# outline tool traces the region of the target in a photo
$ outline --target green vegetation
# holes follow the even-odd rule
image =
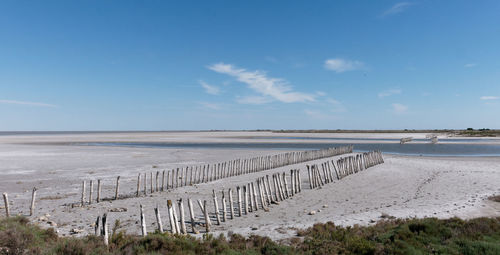
[[[332,130],[328,129],[318,130],[273,130],[272,133],[445,133],[451,135],[461,136],[476,137],[495,137],[500,136],[500,130],[494,129],[488,129],[486,128],[474,130],[473,128],[468,128],[465,130],[439,129],[419,130],[412,129],[396,130],[344,130],[340,129]]]
[[[457,132],[458,135],[476,137],[493,137],[500,136],[500,130],[493,130],[485,128],[481,129],[474,130],[473,128],[467,128],[466,130],[460,131]]]
[[[128,235],[114,228],[111,238],[109,247],[105,247],[100,237],[90,236],[79,238],[59,238],[52,229],[43,230],[36,226],[28,223],[27,219],[19,217],[0,220],[0,254],[436,254],[500,254],[500,218],[479,218],[466,221],[455,218],[446,220],[439,220],[435,218],[381,221],[374,226],[365,227],[357,226],[347,228],[336,226],[331,222],[324,224],[317,224],[306,230],[298,231],[298,237],[283,241],[280,245],[266,237],[252,236],[246,238],[239,235],[233,235],[227,239],[223,236],[215,237],[208,235],[201,239],[197,239],[189,236],[176,236],[156,233],[143,237]]]

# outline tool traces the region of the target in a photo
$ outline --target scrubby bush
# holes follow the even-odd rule
[[[281,242],[289,245],[279,244],[267,237],[253,235],[246,237],[234,234],[227,238],[222,235],[215,237],[211,235],[206,235],[202,238],[164,233],[152,233],[145,237],[141,237],[127,234],[123,231],[119,231],[119,226],[113,229],[110,240],[109,247],[104,246],[102,237],[90,236],[79,238],[61,238],[57,236],[53,229],[42,229],[35,225],[29,223],[26,218],[18,217],[0,219],[0,254],[105,254],[225,254],[229,255],[242,254],[250,255],[263,254],[273,255],[284,254],[500,254],[500,218],[479,218],[465,221],[457,218],[439,220],[434,218],[418,219],[397,219],[380,221],[376,225],[364,227],[360,226],[344,227],[337,226],[332,222],[317,224],[310,228],[298,231],[298,236]]]

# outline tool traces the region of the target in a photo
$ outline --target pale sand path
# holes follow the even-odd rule
[[[181,198],[206,199],[212,208],[211,191],[231,188],[272,172],[290,170],[294,166],[221,180],[215,182],[177,189],[171,192],[157,193],[147,197],[135,198],[95,204],[85,208],[66,208],[62,204],[80,201],[81,179],[105,179],[103,190],[104,196],[111,196],[116,175],[122,175],[122,193],[133,193],[137,173],[153,170],[150,166],[155,165],[162,169],[202,163],[213,162],[283,152],[283,150],[259,150],[162,149],[40,145],[26,145],[21,143],[84,141],[156,141],[160,140],[197,141],[206,139],[212,141],[239,141],[233,138],[221,138],[221,136],[234,136],[236,132],[225,133],[129,134],[99,134],[85,135],[0,137],[0,192],[9,192],[13,213],[27,213],[32,186],[40,187],[38,198],[60,195],[61,199],[39,201],[36,217],[49,213],[49,218],[57,223],[60,234],[67,234],[71,228],[82,227],[90,233],[92,229],[90,225],[98,215],[110,208],[125,207],[129,211],[121,213],[110,213],[111,220],[119,218],[130,233],[140,233],[138,222],[138,203],[145,205],[149,231],[154,229],[153,207],[158,203],[162,208],[164,224],[168,226],[166,215],[166,200]],[[333,221],[340,225],[371,224],[369,220],[378,220],[382,212],[398,217],[433,217],[446,218],[456,216],[465,218],[481,216],[500,216],[500,206],[484,199],[493,194],[500,194],[500,157],[464,158],[412,157],[384,155],[386,163],[315,190],[308,190],[305,163],[295,166],[302,169],[303,192],[292,199],[273,206],[269,212],[259,211],[257,218],[254,213],[213,227],[217,233],[235,232],[245,234],[252,233],[271,236],[274,240],[295,235],[294,227],[307,227],[317,222]],[[306,214],[313,209],[322,211],[312,216]],[[238,135],[254,135],[254,133],[239,132]],[[200,209],[195,205],[198,215]]]

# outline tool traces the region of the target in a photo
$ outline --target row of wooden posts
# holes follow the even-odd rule
[[[347,176],[358,172],[373,166],[380,164],[384,162],[381,151],[373,151],[342,158],[341,158],[336,161],[335,160],[327,161],[321,164],[321,171],[317,164],[313,165],[307,165],[310,188],[313,189],[324,185],[331,182],[335,179],[339,180]]]
[[[149,173],[149,190],[148,187],[148,173],[138,174],[135,196],[147,195],[149,193],[158,192],[190,185],[210,182],[225,178],[267,170],[287,165],[339,155],[352,152],[354,146],[344,146],[342,147],[296,152],[291,152],[274,155],[264,156],[248,159],[240,159],[213,164],[201,165],[186,167],[169,170],[158,171]],[[81,206],[93,203],[93,197],[94,183],[91,179],[89,182],[89,196],[87,200],[87,190],[86,181],[82,181]],[[116,179],[114,197],[109,199],[115,200],[119,198],[120,175]],[[101,200],[101,180],[97,180],[97,192],[96,201],[98,204]]]
[[[32,194],[30,206],[30,212],[29,216],[30,216],[34,215],[35,211],[35,206],[37,189],[35,186],[32,191]],[[10,207],[9,202],[8,193],[3,193],[3,197],[5,208],[6,217],[10,217]]]
[[[192,199],[187,199],[188,208],[190,220],[186,221],[183,199],[177,200],[177,205],[178,213],[172,200],[167,200],[167,217],[170,224],[170,233],[175,234],[188,234],[187,222],[191,227],[190,233],[197,234],[201,232],[197,229],[197,225],[201,225],[205,227],[205,233],[210,232],[211,226],[214,224],[220,225],[224,222],[261,210],[268,211],[269,207],[272,203],[278,204],[279,202],[290,198],[296,194],[302,191],[300,173],[300,169],[292,169],[287,177],[286,172],[269,175],[257,178],[255,182],[251,182],[241,186],[236,186],[236,202],[233,197],[233,189],[229,189],[226,193],[223,189],[220,196],[221,208],[219,206],[219,199],[214,189],[212,195],[214,208],[214,212],[210,214],[208,206],[209,201],[205,200],[196,200],[201,211],[203,224],[197,224],[197,219],[195,215]],[[103,214],[102,218],[98,215],[95,225],[95,235],[102,235],[107,246],[109,237],[107,223],[107,214]],[[159,206],[154,207],[157,231],[161,233],[165,232]],[[141,233],[143,236],[147,235],[146,219],[144,215],[144,208],[140,204],[140,215]]]

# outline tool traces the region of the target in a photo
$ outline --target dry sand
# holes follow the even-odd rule
[[[162,210],[164,226],[169,224],[166,218],[166,199],[188,198],[208,200],[213,212],[211,191],[232,188],[246,183],[266,174],[298,168],[302,169],[303,192],[277,205],[272,205],[269,212],[258,211],[213,227],[216,233],[265,234],[277,240],[295,235],[295,229],[308,227],[318,222],[332,221],[339,225],[370,224],[380,219],[382,213],[397,217],[432,217],[447,218],[456,216],[464,218],[484,216],[500,216],[500,205],[485,199],[494,194],[500,194],[500,157],[419,157],[384,155],[385,163],[314,190],[308,188],[305,163],[257,173],[229,178],[209,183],[180,188],[143,197],[104,202],[80,208],[73,208],[63,205],[80,201],[81,180],[104,179],[103,193],[104,197],[112,197],[115,177],[121,175],[121,194],[130,194],[135,192],[137,173],[168,169],[189,165],[219,162],[233,159],[280,153],[286,150],[184,149],[105,147],[58,145],[69,142],[156,142],[160,141],[191,142],[258,142],[259,139],[247,139],[256,136],[317,136],[373,138],[402,138],[409,134],[276,134],[265,132],[167,132],[163,133],[126,133],[0,136],[0,192],[8,192],[12,203],[10,211],[14,214],[28,214],[31,189],[35,186],[39,188],[35,220],[49,213],[49,220],[55,222],[60,235],[67,235],[72,228],[83,228],[86,234],[94,232],[91,226],[97,216],[112,208],[127,208],[127,212],[110,212],[111,222],[119,218],[128,232],[139,234],[139,204],[144,204],[149,231],[155,230],[153,208],[157,203]],[[200,208],[195,204],[196,215],[201,217]],[[410,134],[414,137],[424,138],[426,134]],[[271,142],[285,142],[291,139],[282,138]],[[310,210],[319,211],[314,215],[307,215]],[[50,226],[45,222],[41,222],[41,226]]]

